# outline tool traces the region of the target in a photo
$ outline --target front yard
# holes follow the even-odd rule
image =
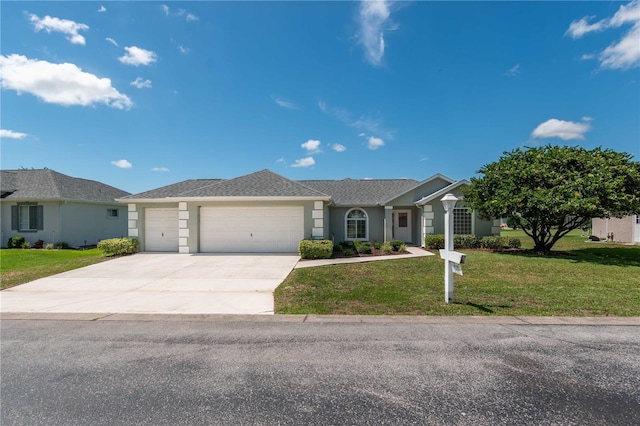
[[[464,276],[455,275],[455,304],[444,304],[443,262],[438,255],[432,257],[296,269],[275,291],[276,313],[285,314],[460,315],[627,316],[640,316],[640,247],[588,242],[577,231],[562,239],[549,256],[541,256],[523,250],[498,252],[479,250],[461,250],[468,254],[466,265],[462,266]],[[531,247],[530,240],[520,232],[510,231],[505,235],[521,237],[525,249]]]
[[[0,290],[55,274],[101,262],[110,259],[103,256],[103,251],[98,249],[82,250],[55,250],[33,249],[0,249]]]

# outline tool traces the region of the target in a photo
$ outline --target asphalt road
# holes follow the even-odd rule
[[[1,425],[281,425],[517,425],[638,425],[640,417],[640,326],[462,325],[383,323],[301,323],[206,321],[195,322],[2,320],[1,328]]]

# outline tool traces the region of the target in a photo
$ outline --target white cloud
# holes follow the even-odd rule
[[[346,147],[344,145],[336,143],[332,145],[332,149],[336,151],[337,152],[342,152],[346,151]]]
[[[0,84],[2,88],[15,90],[19,93],[26,92],[38,97],[48,103],[63,105],[78,105],[87,106],[100,103],[119,109],[129,109],[132,105],[132,101],[125,95],[117,91],[111,84],[111,80],[107,78],[99,78],[92,74],[84,72],[74,64],[67,63],[57,64],[35,59],[29,59],[22,55],[13,54],[8,56],[0,56]]]
[[[190,49],[185,47],[179,44],[178,49],[182,54],[187,55],[190,51]]]
[[[570,25],[564,35],[568,35],[574,39],[581,38],[585,34],[596,31],[601,31],[606,27],[603,25],[603,21],[598,22],[594,24],[589,24],[589,22],[594,16],[590,16],[588,17],[584,17],[579,20],[574,20]]]
[[[27,135],[26,133],[18,132],[12,130],[4,129],[0,129],[0,138],[20,139],[24,139]]]
[[[362,115],[357,119],[354,120],[351,113],[347,110],[343,108],[329,106],[325,101],[319,101],[318,106],[322,112],[337,119],[339,121],[348,126],[361,131],[359,136],[364,136],[366,132],[373,134],[381,134],[389,139],[393,139],[392,133],[384,128],[383,120],[369,115]]]
[[[106,12],[107,9],[102,5],[101,5],[99,9],[96,11],[101,13],[103,12]]]
[[[39,31],[44,30],[48,33],[59,32],[67,35],[67,39],[73,44],[85,45],[85,38],[77,32],[81,31],[85,31],[89,29],[88,25],[81,23],[77,23],[70,20],[47,16],[41,19],[36,14],[30,14],[29,18],[34,27],[35,31],[39,32]]]
[[[169,172],[170,170],[168,168],[164,167],[155,167],[151,169],[151,170],[155,172]]]
[[[519,63],[508,70],[503,74],[506,76],[513,77],[519,74]]]
[[[284,108],[289,109],[295,110],[299,108],[294,103],[284,99],[272,96],[272,100],[278,105]]]
[[[587,122],[595,120],[591,117],[587,116],[584,116],[580,119],[584,122]]]
[[[118,58],[120,62],[126,64],[135,66],[144,65],[149,65],[157,60],[157,56],[155,52],[134,46],[124,47],[126,54]]]
[[[386,45],[384,38],[384,31],[394,30],[398,27],[390,21],[390,15],[389,2],[382,0],[373,1],[365,0],[360,3],[358,20],[359,28],[358,35],[359,43],[363,46],[366,60],[372,65],[377,66],[381,64],[384,54]]]
[[[315,140],[309,139],[308,141],[302,144],[301,143],[301,147],[305,149],[309,153],[311,154],[320,152],[319,146],[320,148],[321,143],[319,140]]]
[[[199,20],[199,17],[192,13],[188,13],[185,9],[178,9],[175,13],[171,13],[171,9],[166,4],[162,4],[161,8],[165,14],[165,16],[173,15],[174,16],[184,16],[187,22],[191,22]]]
[[[635,0],[625,5],[621,5],[617,12],[610,18],[606,18],[592,24],[588,22],[595,17],[584,17],[579,20],[573,20],[565,34],[570,36],[574,39],[578,39],[588,33],[598,31],[604,31],[610,28],[616,28],[629,23],[632,27],[618,40],[607,47],[598,55],[598,59],[602,68],[619,69],[626,69],[640,66],[640,0]],[[588,58],[591,55],[583,55],[583,59]]]
[[[112,161],[111,160],[111,164],[119,168],[127,169],[132,168],[132,164],[128,161],[124,159],[120,159],[122,160]]]
[[[140,77],[138,77],[133,81],[129,84],[139,89],[146,88],[151,88],[152,84],[151,80],[145,80]]]
[[[311,157],[307,157],[300,159],[296,160],[294,164],[291,165],[291,167],[298,167],[303,168],[312,166],[315,164],[315,160]]]
[[[530,137],[542,139],[551,138],[559,138],[563,140],[585,140],[584,134],[590,130],[591,126],[586,122],[574,122],[555,119],[549,119],[536,127]]]
[[[115,46],[118,47],[118,43],[112,38],[107,37],[107,38],[104,39],[109,42]]]
[[[596,55],[592,54],[584,54],[581,56],[581,60],[588,60],[595,59],[596,57]]]
[[[618,42],[607,47],[599,56],[600,63],[603,68],[618,69],[626,69],[640,66],[640,19],[639,22]]]
[[[384,146],[384,141],[380,138],[372,136],[371,136],[367,139],[368,143],[368,146],[367,144],[368,149],[373,150],[375,150],[383,146]]]
[[[276,159],[276,163],[286,163],[286,159],[282,157],[277,160]]]

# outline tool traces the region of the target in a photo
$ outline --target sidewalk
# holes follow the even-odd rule
[[[122,313],[118,314],[92,313],[0,313],[0,320],[39,320],[62,321],[137,321],[194,322],[258,322],[281,323],[362,323],[429,324],[452,325],[481,325],[485,324],[504,325],[526,325],[533,326],[556,325],[579,326],[640,326],[640,317],[569,317],[503,316],[423,316],[401,315],[396,316],[386,315],[293,315],[287,314],[261,315],[219,314],[140,314]]]
[[[293,269],[330,265],[352,263],[358,263],[388,260],[396,260],[409,258],[433,256],[434,254],[422,248],[409,246],[407,248],[408,254],[380,256],[351,257],[349,258],[324,259],[312,260],[300,260]]]

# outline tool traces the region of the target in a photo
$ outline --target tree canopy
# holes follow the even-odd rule
[[[619,217],[640,212],[640,162],[632,161],[633,155],[600,148],[590,150],[580,147],[554,146],[548,145],[543,147],[521,148],[503,154],[498,161],[483,166],[478,172],[483,176],[471,178],[471,185],[464,190],[465,203],[485,219],[507,218],[533,239],[536,251],[549,251],[556,242],[570,231],[585,226],[594,217]]]

